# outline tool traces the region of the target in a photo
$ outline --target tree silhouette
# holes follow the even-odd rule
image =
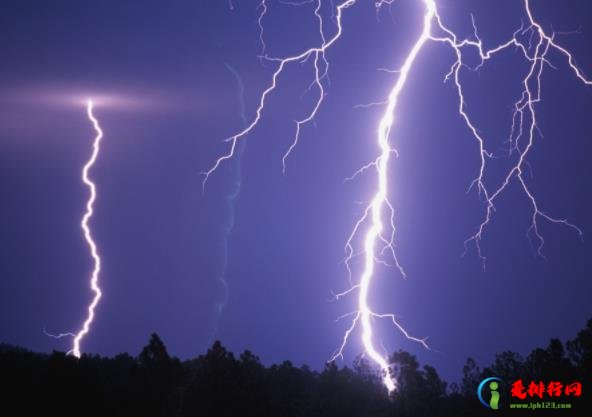
[[[421,370],[416,357],[404,351],[398,351],[392,355],[391,362],[394,363],[394,373],[399,383],[399,389],[394,393],[393,409],[395,415],[408,416],[414,416],[418,415],[427,416],[437,416],[442,415],[443,400],[446,394],[446,383],[442,381],[433,367],[426,365]]]
[[[567,342],[567,348],[569,355],[569,357],[574,365],[578,368],[581,373],[585,375],[590,375],[592,372],[592,318],[587,323],[586,327],[578,333],[577,337],[574,340]]]
[[[152,333],[148,345],[145,346],[139,356],[138,359],[140,366],[149,367],[160,366],[169,362],[170,361],[170,357],[164,344],[159,336],[155,333]]]
[[[482,379],[482,373],[480,369],[473,358],[469,357],[466,362],[462,369],[463,377],[461,382],[460,391],[461,394],[467,397],[476,393],[476,388]]]
[[[583,382],[585,395],[578,399],[570,397],[572,404],[583,412],[591,407],[591,396],[586,394],[592,362],[592,319],[573,339],[565,344],[553,338],[545,348],[537,348],[524,358],[516,352],[508,351],[498,354],[491,365],[482,369],[469,357],[462,369],[462,380],[449,386],[439,376],[435,368],[428,365],[421,366],[416,357],[407,352],[397,351],[389,357],[392,369],[399,382],[398,391],[389,395],[383,385],[379,373],[362,357],[356,358],[352,367],[340,367],[333,363],[326,364],[320,373],[305,366],[297,367],[288,361],[266,367],[252,351],[245,351],[237,358],[217,340],[204,355],[182,362],[170,356],[162,339],[156,334],[151,335],[148,343],[136,358],[124,353],[109,359],[85,354],[79,360],[62,352],[40,354],[0,343],[0,374],[6,383],[1,390],[0,415],[7,415],[24,415],[182,417],[230,416],[235,417],[395,417],[479,416],[490,414],[476,398],[477,385],[486,377],[496,376],[508,383],[519,378],[529,381]],[[510,414],[510,410],[502,408],[496,415]]]

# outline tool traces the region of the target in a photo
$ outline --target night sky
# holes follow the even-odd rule
[[[344,243],[372,194],[376,176],[370,173],[345,184],[343,180],[377,155],[375,133],[382,107],[354,108],[358,104],[384,100],[397,75],[376,69],[399,67],[419,32],[423,9],[417,0],[398,0],[377,14],[373,1],[361,1],[344,12],[344,35],[327,54],[331,69],[326,99],[313,124],[307,125],[282,175],[282,156],[294,136],[294,120],[304,117],[317,96],[304,93],[313,78],[312,61],[289,67],[255,131],[246,140],[240,164],[240,195],[231,211],[227,197],[236,187],[237,163],[226,164],[210,178],[203,194],[201,173],[229,148],[223,140],[242,128],[239,85],[230,65],[244,81],[245,118],[252,120],[260,93],[268,84],[275,64],[259,60],[257,0],[233,0],[154,1],[2,1],[0,26],[0,340],[38,351],[69,350],[70,339],[54,340],[42,332],[78,331],[92,295],[87,284],[92,264],[79,224],[89,194],[79,175],[91,150],[93,131],[80,98],[99,97],[95,113],[105,131],[101,153],[91,175],[99,190],[91,226],[103,260],[101,283],[104,293],[91,332],[82,345],[82,351],[110,355],[126,351],[136,355],[153,331],[161,335],[171,353],[185,359],[203,353],[216,338],[235,353],[250,348],[267,364],[287,359],[319,369],[338,346],[349,323],[335,318],[356,309],[356,296],[330,303],[331,294],[348,288]],[[525,354],[552,338],[571,339],[592,315],[592,207],[590,157],[592,153],[592,89],[579,82],[558,53],[548,54],[553,67],[545,68],[536,147],[529,156],[528,181],[544,211],[577,224],[584,232],[584,242],[569,228],[541,221],[545,259],[538,257],[526,235],[532,208],[515,180],[497,204],[494,217],[481,246],[487,258],[485,271],[473,245],[463,258],[463,242],[476,231],[486,208],[475,191],[466,192],[478,169],[478,149],[458,114],[458,99],[452,84],[442,82],[455,56],[442,44],[430,44],[421,52],[402,96],[391,141],[400,151],[389,172],[391,200],[396,211],[398,257],[408,273],[406,281],[393,269],[381,269],[370,297],[377,310],[395,313],[411,334],[428,338],[434,352],[408,341],[392,326],[376,325],[387,351],[403,348],[436,367],[446,380],[457,380],[468,355],[484,366],[505,349]],[[506,157],[512,105],[520,95],[520,78],[528,68],[517,52],[510,49],[476,72],[463,70],[468,110],[496,156],[485,182],[496,185],[509,165]],[[508,39],[526,18],[521,1],[439,0],[443,20],[461,36],[471,36],[471,12],[487,47]],[[584,74],[592,75],[592,6],[586,0],[554,2],[532,1],[533,12],[548,31],[577,32],[557,35],[556,41],[570,50]],[[295,7],[273,0],[264,21],[267,52],[274,57],[296,53],[319,42],[313,4]],[[228,302],[220,315],[215,308],[226,298],[219,280],[224,268],[224,234],[232,210],[235,214],[227,249]],[[357,333],[346,351],[346,364],[362,351]],[[335,31],[326,2],[327,34]]]

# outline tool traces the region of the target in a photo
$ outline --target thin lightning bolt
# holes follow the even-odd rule
[[[71,350],[68,352],[78,358],[81,356],[80,345],[84,337],[89,333],[91,325],[95,316],[95,310],[102,296],[102,292],[99,286],[99,276],[101,269],[101,259],[98,252],[96,243],[93,238],[88,224],[94,213],[94,205],[96,198],[96,185],[89,177],[89,171],[95,163],[100,151],[100,144],[103,134],[98,121],[93,114],[93,102],[89,99],[87,102],[87,115],[92,124],[96,134],[93,144],[93,148],[91,156],[84,166],[82,172],[82,179],[84,183],[90,191],[90,195],[86,205],[86,210],[80,224],[87,244],[94,262],[90,283],[90,287],[94,295],[92,300],[87,309],[87,315],[82,327],[74,336]]]
[[[250,133],[258,124],[265,106],[266,100],[270,93],[274,91],[277,85],[277,81],[287,65],[304,61],[314,55],[315,69],[315,78],[312,85],[322,86],[322,78],[319,74],[326,76],[326,71],[322,72],[318,69],[319,59],[323,57],[326,50],[330,48],[340,37],[342,33],[341,19],[343,10],[354,5],[357,0],[348,0],[337,6],[336,19],[338,29],[336,34],[330,39],[325,39],[322,30],[322,25],[320,27],[320,34],[323,40],[321,46],[308,49],[300,54],[284,58],[275,58],[264,55],[263,58],[267,60],[278,64],[278,68],[273,72],[271,85],[262,92],[256,112],[256,117],[241,131],[225,140],[231,144],[228,152],[216,160],[216,161],[210,169],[201,173],[205,176],[201,185],[204,187],[210,175],[225,161],[233,157],[235,153],[237,142]],[[282,158],[284,162],[298,142],[299,132],[299,126],[315,117],[313,112],[312,117],[308,117],[299,122],[296,122],[296,135],[293,142],[293,146],[290,146]],[[323,100],[325,94],[321,91],[320,97],[314,108],[318,110]],[[321,23],[324,22],[322,16],[317,12],[318,19]],[[320,9],[321,1],[317,0],[317,11]]]
[[[266,0],[261,0],[258,7],[261,10],[259,14],[257,22],[259,30],[259,40],[261,47],[261,56],[265,55],[266,51],[266,44],[264,38],[264,33],[263,18],[267,13],[268,9]]]
[[[374,312],[369,303],[371,285],[377,264],[388,264],[382,259],[386,252],[392,257],[395,266],[404,278],[405,273],[394,252],[395,227],[393,206],[388,198],[388,174],[391,155],[397,151],[389,144],[400,96],[413,69],[417,57],[428,42],[442,43],[451,47],[456,58],[443,81],[452,80],[458,96],[458,112],[478,146],[480,164],[477,176],[468,189],[475,187],[485,206],[485,215],[475,234],[465,241],[465,252],[472,241],[475,245],[479,257],[486,263],[479,244],[495,210],[495,202],[513,180],[517,180],[532,206],[531,223],[526,236],[534,235],[538,242],[537,251],[541,257],[544,240],[540,233],[538,221],[542,219],[569,227],[582,236],[582,230],[565,219],[558,219],[542,211],[524,176],[524,168],[527,164],[527,157],[534,144],[535,135],[538,130],[535,106],[541,99],[541,76],[546,65],[551,66],[547,53],[553,49],[566,59],[569,67],[586,86],[592,83],[577,66],[570,52],[555,42],[554,34],[548,35],[532,14],[529,0],[523,0],[528,22],[515,32],[509,40],[490,49],[485,49],[473,18],[474,38],[461,39],[443,24],[435,0],[418,0],[424,5],[424,11],[420,33],[398,71],[386,71],[398,76],[386,100],[370,104],[386,106],[377,128],[376,137],[379,153],[375,159],[358,170],[347,181],[370,170],[376,171],[377,185],[373,197],[356,223],[346,242],[346,264],[351,284],[349,289],[335,295],[336,299],[358,291],[358,310],[338,318],[352,317],[351,324],[345,333],[341,344],[331,360],[343,357],[343,351],[355,328],[361,327],[361,339],[365,352],[380,369],[384,384],[390,393],[396,389],[397,383],[386,356],[376,350],[372,324],[374,319],[388,319],[402,332],[405,337],[428,348],[426,340],[413,337],[399,323],[395,315]],[[515,102],[509,141],[512,152],[518,153],[518,160],[508,171],[500,185],[493,189],[486,188],[485,181],[488,162],[494,154],[487,150],[485,140],[467,112],[461,77],[461,69],[477,70],[498,53],[511,48],[518,49],[530,66],[522,81],[521,97]],[[261,118],[268,97],[276,88],[279,79],[288,65],[313,59],[314,77],[309,89],[315,87],[318,91],[318,98],[307,116],[296,122],[295,135],[281,161],[285,173],[287,159],[298,143],[301,127],[316,116],[325,96],[324,81],[328,71],[328,62],[325,57],[326,51],[339,40],[343,32],[342,20],[343,12],[356,4],[358,0],[346,0],[338,4],[332,17],[337,29],[331,37],[324,36],[321,0],[316,0],[315,14],[319,23],[320,45],[307,49],[299,54],[282,58],[263,56],[266,60],[278,64],[269,85],[261,94],[255,117],[244,129],[226,140],[230,145],[228,152],[219,157],[209,170],[204,172],[203,187],[211,174],[224,162],[234,157],[238,142],[255,129]],[[359,279],[353,283],[350,262],[357,255],[364,255],[364,268]],[[473,69],[463,61],[463,51],[468,48],[477,50],[481,62]],[[357,254],[353,244],[358,236],[363,236],[363,249]],[[268,8],[263,7],[258,22],[260,29],[260,39],[263,46],[262,19]],[[375,4],[377,8],[392,4],[395,0],[378,0]]]
[[[466,41],[458,42],[455,36],[438,21],[440,26],[449,35],[448,39],[434,38],[434,40],[448,42],[454,49],[458,58],[448,75],[454,74],[454,80],[460,99],[459,111],[479,144],[481,156],[481,165],[478,177],[472,183],[477,185],[480,195],[484,196],[486,204],[486,213],[476,233],[465,241],[465,249],[472,240],[476,245],[479,257],[485,262],[480,245],[484,231],[491,219],[495,208],[494,203],[507,187],[512,179],[516,178],[532,206],[531,223],[527,233],[529,237],[532,232],[538,241],[537,252],[543,258],[542,249],[545,242],[539,230],[538,220],[543,219],[556,224],[562,224],[576,231],[582,239],[583,231],[567,220],[553,217],[541,210],[524,177],[524,167],[527,163],[526,157],[534,145],[535,133],[538,129],[535,105],[541,101],[541,77],[545,65],[552,66],[547,59],[548,52],[552,49],[558,52],[566,58],[568,65],[578,79],[586,85],[592,85],[592,81],[586,78],[575,64],[572,54],[567,50],[554,42],[554,34],[548,35],[534,18],[530,6],[530,0],[525,0],[525,9],[528,19],[528,26],[515,32],[513,38],[501,45],[488,51],[484,51],[474,23],[473,24],[476,41]],[[469,45],[477,48],[481,57],[481,66],[496,53],[511,46],[518,47],[530,64],[529,70],[522,81],[522,91],[519,99],[514,105],[511,131],[509,141],[511,146],[510,151],[518,152],[518,161],[508,172],[500,186],[493,191],[488,190],[483,183],[486,165],[486,159],[492,156],[484,148],[484,139],[480,136],[464,110],[465,102],[459,77],[459,71],[462,64],[462,47]],[[518,35],[529,37],[528,45],[518,39]],[[520,148],[519,140],[526,136],[525,144]],[[537,39],[536,44],[532,45],[533,38]],[[527,123],[526,130],[523,124]]]

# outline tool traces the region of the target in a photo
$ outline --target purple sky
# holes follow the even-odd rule
[[[0,199],[0,340],[40,351],[68,350],[70,341],[47,338],[42,331],[76,331],[80,326],[91,297],[87,282],[92,262],[78,226],[88,194],[79,173],[89,155],[93,132],[80,99],[89,95],[102,98],[94,111],[105,132],[100,158],[91,173],[100,194],[91,224],[103,261],[101,280],[104,293],[91,333],[83,342],[82,351],[111,355],[124,351],[136,354],[156,330],[173,353],[185,359],[203,352],[217,337],[232,351],[254,350],[266,364],[287,359],[319,368],[339,344],[348,322],[334,322],[339,315],[355,310],[355,296],[330,303],[331,293],[347,288],[347,274],[343,264],[344,244],[374,186],[373,174],[344,184],[343,180],[377,155],[374,134],[382,108],[355,109],[355,104],[382,101],[398,75],[377,71],[379,67],[398,68],[420,30],[421,13],[417,0],[400,0],[377,15],[372,1],[361,1],[345,13],[343,37],[327,55],[331,67],[327,98],[313,125],[307,125],[283,175],[281,159],[294,134],[293,120],[304,116],[316,97],[302,94],[312,79],[311,62],[288,69],[257,128],[249,137],[242,160],[242,186],[228,243],[228,301],[218,321],[215,307],[224,297],[218,280],[223,262],[221,232],[228,220],[227,197],[236,178],[228,163],[211,178],[203,195],[200,173],[228,148],[222,140],[242,128],[237,81],[226,65],[234,67],[244,80],[247,119],[252,119],[260,92],[268,85],[274,65],[258,60],[257,1],[235,0],[233,9],[223,0],[163,2],[118,1],[45,3],[6,0],[0,19]],[[536,256],[526,236],[531,208],[516,183],[500,201],[482,244],[487,261],[485,272],[473,246],[463,258],[463,241],[475,232],[485,208],[475,192],[465,193],[478,169],[478,150],[457,112],[458,101],[452,85],[441,83],[454,58],[449,48],[434,44],[424,48],[402,95],[392,139],[400,154],[389,174],[398,230],[397,251],[409,277],[403,281],[394,269],[381,271],[370,297],[379,310],[394,312],[413,335],[429,338],[433,353],[407,341],[391,326],[377,326],[388,351],[403,348],[436,367],[446,379],[457,380],[467,355],[486,366],[495,353],[510,349],[525,353],[554,337],[571,338],[592,315],[590,170],[592,89],[579,83],[558,53],[548,56],[556,69],[545,68],[542,102],[538,106],[540,131],[530,161],[529,184],[545,211],[575,223],[584,231],[584,243],[568,228],[541,222],[546,260]],[[494,153],[502,157],[525,64],[510,50],[477,72],[463,72],[469,112]],[[462,36],[471,35],[471,12],[488,47],[507,39],[525,18],[521,3],[509,0],[484,2],[440,0],[441,17]],[[567,2],[532,1],[532,10],[547,30],[580,32],[558,36],[557,42],[571,50],[584,73],[592,75],[592,7],[584,0]],[[264,23],[268,53],[277,57],[297,52],[319,41],[312,6],[292,7],[272,0]],[[497,184],[509,162],[501,157],[485,180]],[[357,335],[346,351],[346,362],[362,351]]]

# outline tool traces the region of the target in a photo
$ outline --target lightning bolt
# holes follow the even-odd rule
[[[394,251],[395,227],[393,204],[388,199],[389,164],[392,155],[398,155],[390,142],[400,95],[413,71],[416,59],[428,42],[441,43],[451,48],[456,58],[444,78],[444,83],[452,80],[458,96],[458,112],[478,148],[479,170],[468,190],[475,188],[485,207],[485,214],[475,233],[464,242],[466,252],[470,243],[474,243],[484,266],[486,259],[479,244],[495,210],[495,203],[513,180],[518,181],[532,207],[531,220],[527,236],[535,235],[538,255],[542,256],[544,241],[539,229],[539,221],[544,220],[569,227],[582,236],[582,231],[568,220],[553,217],[542,210],[523,175],[528,155],[534,144],[537,130],[536,106],[541,100],[541,77],[544,67],[552,65],[547,54],[553,49],[567,60],[567,65],[585,86],[592,83],[576,65],[572,54],[556,42],[554,34],[549,35],[535,19],[531,10],[529,0],[523,0],[527,23],[513,33],[509,40],[490,49],[485,48],[472,18],[474,32],[471,38],[461,39],[443,23],[434,0],[415,0],[423,3],[424,11],[419,34],[405,58],[400,70],[388,72],[398,76],[386,99],[371,105],[384,105],[385,109],[376,130],[376,140],[379,152],[376,158],[356,171],[348,180],[372,170],[376,173],[377,184],[373,197],[354,226],[346,242],[346,265],[350,279],[350,288],[336,295],[336,299],[357,292],[357,310],[339,318],[351,317],[351,324],[346,331],[339,347],[331,360],[341,357],[352,333],[360,326],[361,340],[365,353],[380,369],[385,387],[390,393],[396,389],[397,383],[387,357],[376,349],[373,319],[388,319],[407,338],[429,348],[425,339],[416,338],[408,333],[393,314],[375,312],[370,305],[370,292],[377,264],[389,265],[384,259],[385,253],[389,254],[400,274],[405,278],[405,272]],[[517,161],[507,172],[501,184],[491,189],[484,185],[488,163],[495,155],[486,148],[486,141],[467,111],[461,76],[461,69],[477,70],[496,55],[511,48],[519,50],[530,66],[522,81],[522,89],[513,109],[511,130],[509,139],[510,153],[517,153]],[[270,57],[265,54],[262,19],[267,10],[265,1],[261,2],[259,19],[260,39],[264,52],[262,58],[278,65],[272,75],[270,84],[262,93],[253,119],[243,130],[225,140],[230,143],[228,152],[219,157],[204,175],[203,184],[204,188],[210,175],[225,161],[235,157],[238,143],[256,128],[262,116],[268,96],[274,91],[285,68],[291,64],[305,62],[312,58],[314,75],[309,89],[315,87],[319,96],[307,116],[295,122],[295,135],[282,159],[284,174],[286,169],[286,160],[298,144],[301,128],[316,116],[325,96],[324,84],[329,65],[325,57],[326,51],[339,40],[343,32],[342,17],[345,10],[355,5],[359,0],[346,0],[338,4],[332,17],[337,28],[331,37],[325,36],[321,11],[321,0],[316,0],[315,14],[319,23],[320,44],[295,55],[281,58]],[[354,256],[364,255],[364,269],[354,284],[350,263]],[[478,52],[481,62],[473,68],[463,61],[463,53],[468,47]],[[375,2],[376,8],[392,4],[395,0],[379,0]],[[361,250],[356,252],[354,242],[361,235],[363,243]]]
[[[95,183],[90,179],[89,174],[90,169],[94,166],[100,151],[100,143],[103,136],[103,132],[98,122],[93,113],[93,103],[90,98],[87,102],[87,115],[92,124],[96,134],[93,142],[93,146],[91,156],[84,166],[82,172],[82,179],[84,183],[88,188],[90,192],[89,198],[86,205],[86,210],[82,218],[80,225],[86,242],[89,248],[94,263],[90,281],[90,287],[94,295],[87,309],[87,316],[81,328],[75,335],[70,353],[79,358],[81,356],[80,345],[84,337],[89,333],[91,324],[94,320],[95,314],[95,310],[102,296],[102,292],[99,283],[99,276],[101,269],[101,259],[98,252],[97,246],[94,240],[89,226],[89,222],[93,215],[94,211],[94,204],[97,196]]]
[[[516,179],[522,188],[532,207],[531,220],[527,235],[533,234],[538,241],[537,252],[539,256],[544,257],[542,251],[545,241],[539,230],[538,220],[542,219],[555,224],[561,224],[574,230],[582,239],[583,231],[567,220],[554,217],[541,210],[533,193],[529,188],[524,177],[524,167],[527,163],[526,157],[534,145],[535,133],[538,129],[535,105],[541,101],[541,78],[545,65],[552,66],[547,57],[549,50],[555,50],[566,58],[569,67],[580,81],[587,85],[592,85],[592,81],[586,78],[575,64],[572,54],[554,41],[554,34],[548,35],[534,18],[530,5],[530,0],[525,0],[524,4],[528,20],[528,27],[519,29],[509,41],[490,50],[484,51],[473,20],[474,33],[476,41],[458,41],[451,31],[443,27],[438,17],[439,25],[449,35],[448,39],[434,38],[434,40],[447,42],[454,48],[457,58],[448,75],[453,74],[454,80],[460,100],[459,111],[473,135],[478,140],[481,157],[481,165],[478,177],[473,182],[471,186],[476,184],[486,203],[486,213],[475,234],[465,241],[465,252],[469,242],[474,242],[480,258],[485,262],[480,245],[483,234],[491,219],[495,208],[494,203],[507,187],[512,179]],[[492,191],[488,190],[483,183],[487,159],[493,155],[485,150],[484,140],[479,134],[465,111],[465,102],[459,77],[459,71],[462,64],[462,50],[463,46],[471,46],[478,49],[481,59],[479,67],[495,54],[511,46],[517,47],[530,64],[529,69],[522,81],[522,89],[519,100],[513,105],[512,124],[509,140],[511,153],[515,151],[518,155],[518,161],[508,172],[500,186]],[[524,138],[525,144],[521,145],[519,141]],[[525,40],[520,41],[519,35]]]
[[[102,292],[99,283],[99,277],[101,269],[101,259],[90,229],[89,224],[94,212],[94,204],[97,196],[95,183],[89,178],[89,172],[94,165],[98,157],[100,150],[100,143],[103,136],[103,133],[98,121],[93,114],[93,100],[87,99],[86,108],[87,115],[96,133],[93,143],[92,152],[90,157],[82,168],[82,180],[87,187],[90,193],[86,205],[86,210],[81,220],[80,225],[86,242],[89,248],[91,256],[93,260],[93,268],[90,280],[90,287],[94,295],[90,303],[87,308],[87,315],[80,330],[76,333],[68,332],[55,335],[47,332],[45,329],[43,331],[47,336],[58,339],[69,337],[73,338],[72,346],[68,353],[80,359],[81,353],[80,346],[83,339],[89,332],[95,316],[95,310],[102,296]]]

